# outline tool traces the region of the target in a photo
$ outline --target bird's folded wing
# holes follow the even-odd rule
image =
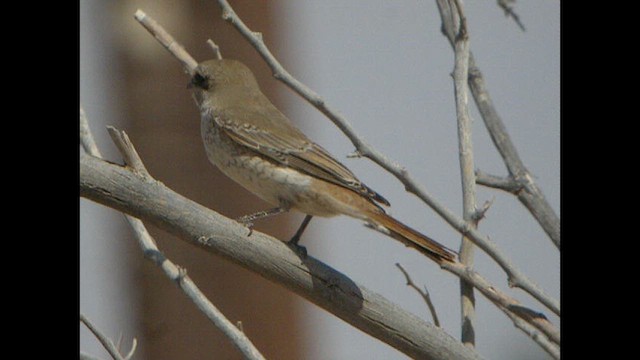
[[[216,117],[216,121],[230,139],[240,144],[248,147],[277,162],[295,169],[312,176],[344,187],[363,195],[369,199],[388,206],[389,202],[383,197],[358,180],[353,173],[328,153],[325,149],[311,141],[305,135],[286,120],[279,122],[280,131],[268,131],[258,125],[265,123],[264,114],[243,109],[243,115],[252,117],[251,125],[239,125],[235,122],[227,121],[223,113]],[[277,116],[281,114],[269,114]]]

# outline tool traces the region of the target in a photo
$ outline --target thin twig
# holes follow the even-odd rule
[[[119,352],[113,341],[103,334],[94,326],[84,314],[80,313],[80,321],[92,332],[114,360],[126,360]]]
[[[521,184],[516,181],[510,176],[503,177],[487,174],[479,170],[476,170],[476,183],[480,185],[493,188],[502,190],[513,194],[517,194],[522,188]]]
[[[188,74],[192,74],[197,65],[197,63],[185,49],[167,32],[163,28],[157,24],[157,22],[140,9],[138,9],[133,17],[150,33],[175,57],[180,61]]]
[[[222,58],[221,52],[219,47],[213,40],[209,39],[208,38],[207,43],[211,48],[214,53],[215,58],[219,60],[223,59]]]
[[[135,171],[139,173],[143,176],[150,176],[147,170],[130,140],[127,134],[123,131],[118,131],[115,127],[111,126],[107,126],[107,130],[118,149],[121,155],[123,156],[125,163]]]
[[[231,7],[226,0],[217,0],[222,9],[223,19],[231,23],[259,53],[272,70],[275,78],[281,81],[328,117],[353,143],[358,153],[370,159],[392,174],[403,183],[407,191],[416,195],[442,217],[449,224],[464,236],[466,236],[498,263],[508,276],[510,286],[520,288],[532,296],[555,313],[560,315],[560,305],[558,301],[547,294],[516,267],[494,242],[474,228],[472,223],[464,221],[440,203],[417,182],[406,169],[388,158],[365,142],[362,137],[358,136],[347,120],[335,110],[328,105],[321,97],[306,86],[291,76],[274,57],[264,43],[261,35],[257,35],[246,26]]]
[[[125,360],[130,360],[133,356],[137,347],[137,339],[133,337],[131,349],[130,350],[125,357]]]
[[[482,207],[481,208],[476,210],[476,212],[473,217],[474,222],[478,223],[485,217],[487,212],[490,208],[495,200],[495,196],[491,198],[491,199],[484,202]]]
[[[98,148],[91,134],[85,112],[81,106],[80,108],[80,143],[84,150],[88,153],[94,156],[100,157]]]
[[[80,351],[79,355],[79,359],[82,360],[101,360],[101,359],[92,355],[85,353],[82,351]]]
[[[432,302],[428,291],[425,284],[424,291],[417,286],[412,280],[410,276],[406,270],[398,262],[394,265],[396,265],[404,275],[406,280],[406,285],[411,287],[417,291],[421,296],[427,305],[429,309],[433,319],[434,324],[440,328],[440,323],[434,306]]]
[[[468,97],[466,81],[468,74],[469,38],[462,3],[456,0],[448,1],[447,6],[456,8],[458,28],[455,43],[455,63],[453,75],[454,85],[456,114],[458,134],[459,154],[463,203],[463,220],[477,227],[475,219],[476,211],[476,191],[471,121],[468,111]],[[461,278],[460,282],[461,302],[461,341],[468,346],[475,347],[475,297],[472,285]],[[467,267],[473,267],[474,261],[474,245],[467,237],[463,235],[459,253],[459,261]]]
[[[497,0],[497,4],[502,8],[506,16],[509,17],[513,18],[513,19],[523,32],[526,31],[524,26],[519,17],[515,12],[513,9],[513,5],[511,4],[515,3],[515,0]]]

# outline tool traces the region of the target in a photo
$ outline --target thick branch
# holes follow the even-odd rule
[[[220,330],[231,340],[233,344],[243,355],[245,359],[260,360],[265,359],[248,338],[231,323],[199,290],[193,281],[186,276],[186,271],[180,268],[164,256],[158,249],[154,240],[148,232],[142,221],[129,215],[123,214],[133,230],[146,258],[150,260],[160,267],[170,279],[176,281],[184,292],[194,303],[214,324]],[[119,131],[113,127],[109,126],[108,131],[128,166],[139,175],[146,178],[150,178],[149,174],[133,145],[125,132]],[[92,156],[101,157],[101,154],[95,143],[84,112],[81,106],[80,111],[80,137],[84,150]]]
[[[261,34],[252,32],[241,20],[225,0],[217,0],[223,11],[223,18],[232,24],[258,52],[272,69],[276,78],[284,83],[324,114],[349,138],[356,148],[357,153],[370,159],[392,174],[403,183],[407,191],[416,195],[436,212],[448,223],[463,235],[469,238],[499,264],[509,277],[509,285],[523,289],[555,313],[560,315],[560,306],[558,301],[548,295],[537,285],[525,276],[489,238],[483,235],[473,227],[472,223],[462,220],[435,199],[410,175],[406,169],[388,158],[365,142],[361,137],[357,135],[351,125],[336,111],[327,105],[323,99],[317,94],[291,76],[274,57],[263,42]]]
[[[254,230],[249,238],[245,227],[175,193],[159,182],[139,176],[123,167],[83,154],[80,160],[80,187],[82,196],[150,222],[188,242],[221,256],[295,292],[354,326],[400,350],[409,356],[417,358],[450,359],[476,359],[480,356],[464,346],[442,330],[401,309],[381,296],[355,283],[351,279],[309,256],[302,260],[282,242]]]
[[[141,220],[128,215],[124,215],[133,230],[137,240],[146,258],[160,267],[168,278],[176,282],[188,298],[193,301],[200,311],[207,316],[212,323],[222,332],[243,355],[245,359],[254,360],[264,360],[265,358],[253,344],[249,338],[230,321],[224,315],[199,289],[195,283],[186,274],[186,270],[178,266],[166,257],[158,248],[155,241],[148,232]],[[150,177],[150,176],[125,132],[112,127],[107,128],[114,142],[120,151],[127,165],[143,177]]]
[[[503,159],[511,177],[524,186],[518,194],[518,199],[531,213],[556,246],[560,249],[560,219],[545,198],[542,192],[535,183],[531,175],[522,162],[501,118],[498,114],[487,88],[482,73],[476,64],[472,52],[469,56],[469,69],[468,84],[476,104],[493,142]],[[441,11],[441,17],[443,22],[442,31],[449,41],[451,46],[455,48],[456,29],[455,24],[449,16]]]
[[[434,331],[434,327],[395,306],[382,297],[356,284],[350,279],[311,257],[302,261],[282,242],[255,231],[249,238],[245,227],[173,192],[154,179],[146,178],[119,166],[85,155],[81,159],[81,195],[119,210],[147,220],[185,240],[226,258],[294,291],[353,325],[410,355],[431,350],[440,352],[439,347],[449,346],[453,352],[458,352],[457,346],[464,347],[445,333]],[[476,273],[458,262],[442,268],[466,280],[493,301],[501,301],[501,309],[519,310],[518,315],[530,322],[533,318],[528,314],[539,314],[521,306],[519,302],[502,293]],[[553,332],[553,326],[549,324],[549,333]]]

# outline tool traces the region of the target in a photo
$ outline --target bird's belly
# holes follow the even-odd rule
[[[227,176],[248,190],[274,206],[294,209],[310,215],[327,217],[336,215],[343,212],[336,208],[335,200],[327,194],[315,190],[312,184],[316,180],[312,177],[296,170],[282,165],[261,155],[246,147],[236,143],[217,130],[203,128],[203,138],[207,155],[210,161],[215,165]]]

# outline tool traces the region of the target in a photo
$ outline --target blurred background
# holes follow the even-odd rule
[[[80,0],[80,98],[98,145],[107,159],[121,162],[104,128],[111,124],[127,131],[152,175],[175,191],[232,218],[269,207],[224,177],[206,159],[199,133],[199,114],[186,86],[188,79],[178,62],[132,18],[138,7],[161,23],[198,61],[214,57],[205,42],[209,37],[220,45],[223,56],[242,60],[254,70],[265,93],[297,125],[351,168],[365,183],[391,200],[390,214],[453,249],[459,249],[460,235],[413,195],[406,193],[401,183],[367,159],[346,159],[354,146],[329,120],[273,78],[266,64],[229,24],[222,22],[216,1],[124,0]],[[445,206],[461,215],[462,204],[452,77],[454,52],[440,31],[441,23],[435,1],[337,1],[229,1],[250,29],[261,32],[272,52],[293,75],[321,95],[348,119],[360,135],[384,154],[401,163]],[[81,198],[80,255],[80,310],[111,338],[123,337],[123,347],[128,349],[132,337],[139,339],[135,359],[241,359],[240,355],[182,293],[152,264],[144,260],[121,214]],[[519,1],[514,6],[526,28],[525,33],[492,1],[465,1],[472,50],[498,110],[522,158],[557,213],[560,209],[560,108],[559,1]],[[405,355],[365,334],[269,281],[191,246],[150,226],[161,250],[188,273],[209,298],[232,321],[241,321],[245,332],[268,359],[407,359]],[[444,329],[454,337],[460,338],[459,282],[423,256],[349,218],[313,219],[302,241],[309,253],[411,312],[431,322],[427,307],[417,293],[405,285],[404,277],[393,264],[401,263],[417,283],[427,285]],[[560,261],[558,252],[524,207],[511,195],[478,187],[478,204],[496,198],[479,229],[496,242],[526,274],[554,297],[560,297]],[[482,296],[477,294],[476,343],[480,355],[494,359],[548,359],[547,355]],[[470,99],[476,167],[493,175],[508,174]],[[508,290],[504,273],[483,253],[476,251],[476,270],[533,309],[544,310],[520,290]],[[304,216],[296,213],[256,223],[256,228],[281,239],[289,239]],[[80,328],[80,350],[104,358],[109,357],[84,326]],[[559,319],[545,311],[551,322],[559,326]]]

